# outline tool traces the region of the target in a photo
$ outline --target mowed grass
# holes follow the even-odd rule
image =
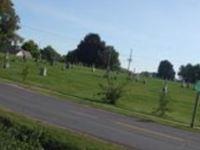
[[[158,79],[146,78],[147,83],[145,84],[142,83],[142,78],[140,82],[130,81],[125,90],[123,97],[119,100],[115,106],[110,105],[102,103],[101,98],[97,93],[100,91],[99,84],[102,83],[106,83],[106,81],[103,77],[106,71],[97,69],[96,72],[92,72],[91,68],[79,66],[74,66],[74,69],[63,70],[63,64],[57,64],[54,66],[47,65],[48,71],[48,77],[43,77],[39,75],[39,68],[42,64],[38,64],[31,60],[26,62],[12,58],[11,65],[10,69],[6,69],[0,68],[0,77],[6,79],[14,81],[22,84],[22,77],[21,73],[23,68],[26,66],[30,66],[30,72],[26,81],[25,84],[37,87],[39,87],[46,90],[41,90],[51,94],[58,94],[64,98],[87,104],[121,113],[133,116],[137,114],[143,115],[148,118],[155,120],[159,119],[158,117],[154,116],[152,112],[156,109],[158,105],[159,97],[161,90],[163,86],[163,81]],[[191,88],[181,88],[181,84],[176,82],[169,82],[169,92],[170,102],[169,104],[170,112],[168,112],[166,117],[161,120],[173,122],[180,123],[184,125],[189,125],[191,119],[194,101],[196,96],[196,92]],[[118,73],[116,82],[126,82],[127,74],[123,73]],[[199,125],[199,112],[196,118],[198,118],[196,124]]]
[[[84,134],[76,133],[71,131],[53,127],[35,120],[32,120],[23,116],[18,115],[8,111],[9,110],[0,109],[0,150],[11,150],[15,149],[24,150],[113,150],[126,149],[121,146],[109,143],[102,140],[97,139]]]

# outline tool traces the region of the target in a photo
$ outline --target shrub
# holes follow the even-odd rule
[[[160,94],[159,102],[158,107],[155,112],[152,113],[154,113],[160,117],[162,117],[166,116],[166,112],[170,111],[169,110],[168,106],[169,102],[169,96],[165,88],[163,88],[161,93]]]
[[[122,96],[124,92],[123,90],[126,85],[126,83],[122,84],[118,83],[120,84],[117,84],[116,77],[109,77],[107,78],[107,82],[104,86],[104,84],[99,84],[100,87],[102,91],[98,93],[98,95],[102,95],[103,96],[102,98],[103,102],[110,104],[111,104],[115,105],[117,101],[121,96],[122,98]]]
[[[29,66],[25,66],[27,67],[23,68],[22,73],[22,78],[23,82],[26,81],[27,78],[29,73],[29,68],[30,70]]]

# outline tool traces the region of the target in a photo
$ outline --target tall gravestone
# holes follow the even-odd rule
[[[47,70],[46,66],[42,67],[40,70],[40,74],[41,76],[46,77],[47,75]]]
[[[92,65],[92,72],[95,72],[96,70],[95,65]]]
[[[164,84],[164,88],[163,86],[162,92],[166,95],[168,92],[168,86],[167,82],[165,83]]]
[[[182,81],[181,86],[183,88],[187,87],[186,86],[186,85],[185,81]]]
[[[4,68],[6,69],[10,68],[9,55],[9,53],[7,52],[5,57]]]

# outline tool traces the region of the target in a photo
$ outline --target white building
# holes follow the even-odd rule
[[[31,53],[22,49],[20,49],[16,54],[17,57],[28,59],[31,59],[32,57]]]

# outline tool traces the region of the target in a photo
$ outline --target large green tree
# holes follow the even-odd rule
[[[37,60],[39,57],[40,53],[39,46],[32,40],[30,40],[26,42],[22,45],[22,49],[23,49],[30,52],[35,59]]]
[[[183,64],[181,67],[180,67],[178,75],[185,81],[187,82],[194,83],[199,80],[200,80],[200,65],[198,64],[196,65],[188,64],[184,66]]]
[[[119,55],[114,48],[115,47],[109,46],[107,46],[105,42],[101,40],[100,36],[97,34],[92,33],[85,36],[84,40],[82,40],[78,46],[74,51],[70,51],[67,55],[66,57],[67,61],[74,63],[82,63],[89,66],[94,65],[97,67],[102,68],[106,68],[109,62],[110,65],[110,68],[113,69],[119,68],[120,64],[118,59]]]
[[[50,46],[45,47],[42,51],[41,49],[42,59],[48,60],[47,61],[52,65],[54,65],[55,61],[60,61],[61,60],[61,56],[60,55],[55,49]]]
[[[13,41],[14,40],[16,40],[16,36],[17,37],[15,32],[18,28],[19,30],[19,18],[16,13],[14,7],[14,6],[11,0],[0,0],[0,50],[4,49],[5,47],[9,47]]]
[[[157,76],[160,78],[170,80],[174,80],[175,76],[175,72],[172,63],[167,60],[163,60],[165,61],[161,61],[159,67],[158,68],[158,72]]]

